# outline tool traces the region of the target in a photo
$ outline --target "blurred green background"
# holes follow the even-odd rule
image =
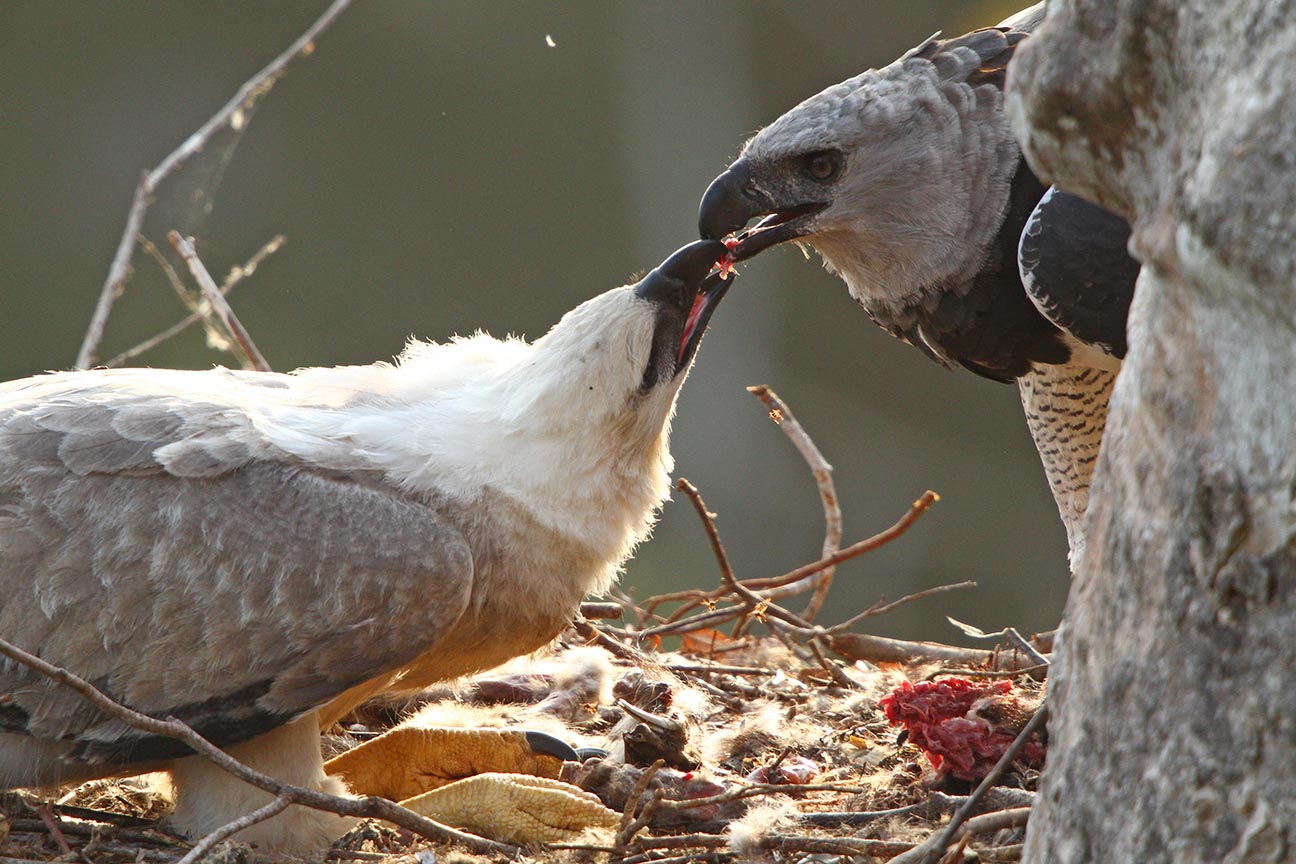
[[[232,296],[233,304],[275,369],[389,359],[410,335],[435,339],[480,328],[538,336],[567,309],[651,266],[695,235],[696,201],[749,134],[810,94],[868,67],[884,65],[937,29],[951,35],[1000,21],[1020,4],[925,0],[857,2],[573,3],[445,3],[360,0],[266,98],[229,165],[211,217],[196,233],[205,262],[218,277],[280,232],[289,242]],[[835,467],[848,544],[890,524],[927,487],[943,498],[901,541],[840,568],[825,618],[839,621],[876,600],[947,582],[975,579],[980,588],[925,601],[869,623],[873,633],[961,641],[944,614],[990,628],[1045,629],[1056,623],[1068,585],[1064,535],[1021,415],[1015,388],[943,370],[872,325],[836,279],[789,247],[752,261],[716,317],[681,399],[673,440],[678,472],[698,485],[713,510],[740,577],[775,575],[818,557],[823,527],[816,486],[800,458],[744,386],[766,382],[783,396]],[[0,376],[6,379],[71,365],[121,233],[136,182],[219,108],[243,82],[298,36],[326,5],[320,0],[5,4],[0,14]],[[718,580],[706,541],[686,500],[674,500],[622,581],[640,597]],[[185,311],[146,259],[136,257],[139,276],[113,314],[101,356],[112,356],[175,320]],[[200,367],[235,361],[209,351],[197,329],[142,359],[146,365]]]

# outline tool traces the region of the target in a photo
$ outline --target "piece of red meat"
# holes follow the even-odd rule
[[[721,279],[727,279],[729,275],[734,273],[736,260],[733,254],[733,250],[741,243],[737,237],[729,237],[722,241],[729,251],[717,261],[717,265]]]
[[[997,724],[983,715],[1028,719],[1034,708],[1033,703],[1014,694],[1014,687],[1010,681],[979,683],[960,678],[947,678],[939,681],[904,682],[879,702],[892,725],[903,726],[911,742],[923,749],[939,778],[949,776],[974,783],[985,776],[1016,738],[1022,724]],[[1036,736],[1024,748],[1017,761],[1029,767],[1042,766],[1046,747]]]

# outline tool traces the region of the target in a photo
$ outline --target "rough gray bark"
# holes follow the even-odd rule
[[[1016,58],[1010,74],[1010,109],[1032,163],[1044,176],[1126,215],[1135,227],[1131,246],[1145,264],[1130,318],[1130,352],[1115,391],[1088,512],[1088,550],[1079,563],[1052,679],[1051,748],[1041,801],[1029,827],[1027,862],[1236,862],[1296,860],[1296,351],[1296,10],[1296,3],[1271,0],[1052,0],[1048,21]]]

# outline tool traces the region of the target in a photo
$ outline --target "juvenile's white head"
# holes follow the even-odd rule
[[[394,365],[308,370],[298,375],[365,394],[341,408],[277,418],[269,434],[310,458],[347,459],[348,467],[379,466],[406,489],[470,500],[490,492],[502,493],[526,506],[539,521],[589,546],[617,567],[649,530],[657,508],[668,495],[669,427],[677,395],[711,315],[730,283],[709,272],[726,250],[721,242],[699,241],[682,248],[638,282],[597,295],[566,314],[547,334],[531,344],[516,338],[499,340],[482,333],[441,344],[413,343]]]
[[[1001,110],[1004,70],[1018,34],[990,28],[940,43],[930,39],[884,69],[871,70],[828,88],[788,111],[747,142],[740,157],[710,185],[700,205],[699,226],[702,236],[718,238],[743,228],[751,218],[766,217],[737,251],[742,259],[778,243],[799,239],[819,251],[829,269],[844,278],[852,294],[871,311],[899,307],[979,269],[1002,220],[1016,158],[1016,145]]]

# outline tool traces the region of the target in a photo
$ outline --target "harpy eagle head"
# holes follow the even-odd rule
[[[608,578],[646,533],[669,490],[669,431],[678,393],[714,310],[733,280],[711,271],[727,250],[721,241],[700,240],[682,247],[637,282],[596,295],[568,312],[545,335],[530,343],[518,338],[500,340],[481,333],[442,344],[416,342],[398,359],[391,395],[411,406],[397,421],[387,419],[350,430],[348,441],[361,444],[364,452],[381,454],[386,467],[408,487],[468,499],[491,487],[526,505],[538,519],[593,548],[609,562]]]
[[[722,242],[703,239],[680,248],[636,283],[608,291],[589,300],[567,313],[548,333],[534,343],[532,365],[526,373],[534,390],[559,388],[565,390],[568,410],[579,406],[587,416],[623,415],[629,403],[673,398],[692,361],[711,316],[732,281],[711,270],[727,250]]]
[[[885,68],[865,72],[816,94],[784,114],[748,141],[737,160],[709,186],[700,204],[699,227],[702,237],[721,238],[740,230],[753,218],[761,219],[736,250],[740,260],[789,239],[813,246],[869,312],[884,315],[977,273],[1003,220],[1019,153],[1001,109],[1005,67],[1022,33],[994,27],[942,42],[930,39]]]

